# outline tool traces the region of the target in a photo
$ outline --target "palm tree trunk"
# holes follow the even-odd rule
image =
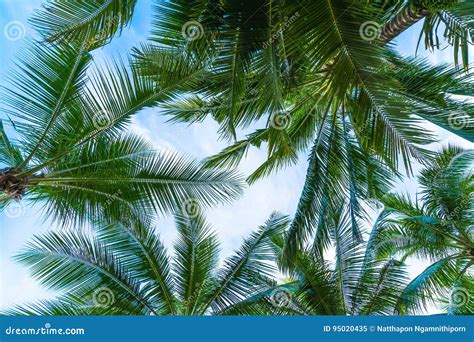
[[[423,18],[427,16],[430,12],[426,9],[417,9],[411,6],[409,6],[399,14],[386,23],[382,28],[380,39],[381,43],[384,45],[395,38],[400,34]]]
[[[18,170],[14,169],[5,169],[0,171],[0,193],[8,195],[6,198],[11,198],[19,200],[24,195],[28,181],[28,177],[22,178],[17,176],[16,174]],[[3,197],[1,201],[4,201]]]

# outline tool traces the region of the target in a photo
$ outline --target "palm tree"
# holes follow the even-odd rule
[[[397,311],[402,314],[418,312],[434,303],[443,303],[448,314],[474,314],[474,299],[472,295],[474,288],[473,266],[474,262],[474,197],[474,184],[473,151],[464,151],[459,148],[451,146],[444,149],[435,159],[432,164],[422,171],[419,180],[421,186],[420,201],[413,202],[409,197],[397,194],[389,194],[383,199],[384,208],[377,221],[371,237],[372,252],[382,259],[390,256],[399,255],[404,259],[413,256],[427,260],[431,263],[426,269],[406,286],[397,305]]]
[[[171,152],[157,152],[144,139],[123,131],[133,114],[146,107],[153,106],[157,101],[170,98],[169,88],[187,84],[187,73],[193,73],[192,66],[176,65],[175,73],[162,78],[161,85],[131,76],[132,71],[120,63],[91,71],[91,77],[86,72],[92,57],[86,50],[87,40],[78,48],[65,44],[45,44],[31,43],[20,59],[18,66],[11,78],[11,85],[3,90],[2,99],[5,117],[10,125],[6,127],[0,122],[0,209],[4,209],[14,201],[26,200],[42,205],[46,216],[57,219],[63,225],[77,225],[92,221],[125,222],[133,217],[143,218],[158,213],[167,213],[191,203],[207,206],[232,200],[241,193],[243,187],[241,178],[236,172],[205,168],[200,164]],[[6,128],[12,129],[7,137]],[[167,66],[172,68],[170,60]]]
[[[109,225],[90,233],[74,230],[48,233],[34,238],[16,258],[21,263],[27,265],[38,280],[50,289],[62,292],[58,299],[11,309],[8,314],[45,315],[223,315],[233,313],[235,309],[250,299],[271,291],[276,285],[271,277],[275,271],[272,243],[272,237],[281,234],[288,224],[287,218],[273,213],[266,223],[244,240],[240,248],[219,267],[219,240],[199,211],[187,216],[180,215],[175,218],[179,236],[174,246],[175,252],[172,258],[167,254],[167,250],[153,229],[144,225],[139,226]],[[261,304],[246,311],[247,314],[270,314],[274,308],[268,300],[266,305]]]
[[[284,252],[284,239],[274,240],[276,252],[279,257],[279,266],[291,278],[288,284],[291,288],[281,288],[279,296],[281,305],[286,307],[293,314],[318,315],[393,315],[401,294],[409,279],[404,263],[393,258],[388,258],[384,260],[377,260],[371,252],[372,247],[366,243],[359,243],[353,239],[349,212],[332,214],[335,225],[332,236],[333,245],[335,252],[334,261],[316,257],[313,248],[302,249],[296,252],[290,264]]]
[[[312,250],[299,251],[290,268],[283,253],[284,233],[290,220],[276,213],[243,243],[236,253],[225,261],[218,271],[218,239],[200,213],[190,216],[177,216],[178,237],[173,258],[169,257],[166,249],[154,231],[147,226],[108,225],[94,232],[74,231],[51,232],[35,238],[15,259],[30,268],[34,276],[44,285],[61,293],[57,299],[13,308],[5,313],[17,315],[271,315],[369,315],[392,314],[408,278],[403,264],[395,259],[379,261],[352,238],[350,214],[332,214],[336,225],[333,238],[336,244],[336,264],[315,258]],[[272,278],[276,272],[274,261],[290,278],[280,285]]]
[[[202,120],[209,115],[222,125],[220,132],[225,139],[237,139],[237,128],[244,128],[255,122],[265,121],[265,127],[235,142],[221,153],[208,159],[207,166],[236,167],[251,146],[268,145],[268,159],[248,179],[250,183],[296,161],[299,153],[311,147],[307,179],[291,230],[293,245],[288,244],[289,254],[308,241],[314,231],[326,197],[332,197],[332,189],[341,189],[352,198],[351,202],[368,200],[365,192],[356,191],[357,187],[340,177],[327,177],[333,169],[325,151],[342,147],[344,154],[351,155],[351,149],[331,144],[336,130],[345,131],[354,141],[353,146],[383,163],[396,173],[400,159],[410,174],[412,159],[426,163],[431,154],[422,147],[435,139],[422,125],[426,120],[474,142],[474,106],[450,95],[471,96],[472,78],[457,67],[433,67],[418,59],[404,58],[392,51],[390,41],[419,20],[424,19],[422,35],[427,48],[439,48],[438,29],[440,22],[446,26],[444,37],[454,47],[456,64],[460,52],[465,70],[468,66],[468,47],[472,40],[474,6],[467,2],[454,0],[439,2],[416,0],[373,1],[367,2],[344,0],[290,2],[277,0],[241,1],[156,1],[153,26],[149,44],[145,44],[134,50],[136,71],[148,82],[160,82],[164,76],[174,73],[168,60],[174,60],[173,69],[177,64],[192,65],[195,73],[187,75],[193,80],[169,91],[172,96],[159,102],[173,121],[193,122]],[[129,22],[135,1],[120,1],[121,7],[104,0],[95,3],[86,0],[85,5],[54,2],[36,14],[33,23],[47,39],[71,42],[77,45],[86,34],[99,37],[97,44],[88,44],[91,49],[105,43]],[[343,174],[350,174],[351,161],[347,160]],[[123,19],[108,25],[104,24],[118,15]],[[145,99],[148,93],[136,95]]]
[[[41,64],[35,56],[24,59],[35,64],[23,68],[23,85],[6,96],[14,127],[22,137],[18,144],[2,134],[9,168],[0,174],[5,203],[24,194],[25,189],[39,188],[37,198],[49,198],[50,209],[65,221],[74,222],[106,210],[110,219],[123,219],[131,214],[119,211],[123,203],[111,210],[107,200],[84,201],[99,185],[106,187],[104,198],[116,200],[117,180],[123,184],[133,208],[171,211],[191,197],[207,204],[228,200],[241,190],[236,174],[189,167],[151,167],[155,170],[185,170],[185,176],[203,175],[205,188],[187,188],[191,183],[180,178],[162,186],[169,176],[133,179],[142,167],[131,172],[134,177],[113,179],[94,177],[103,171],[101,157],[87,162],[97,150],[109,155],[109,138],[116,138],[131,116],[141,108],[162,105],[172,121],[195,122],[210,116],[220,123],[222,138],[237,140],[237,130],[261,121],[266,125],[207,160],[206,167],[236,167],[252,146],[268,146],[268,160],[248,178],[250,183],[296,161],[300,153],[310,148],[307,177],[296,215],[283,240],[275,238],[281,269],[295,280],[279,287],[264,274],[265,286],[253,275],[251,281],[263,286],[247,297],[238,292],[246,287],[236,284],[222,305],[218,296],[196,313],[270,313],[268,295],[279,289],[292,292],[297,309],[279,308],[284,313],[382,314],[419,309],[418,303],[435,298],[431,282],[453,287],[452,274],[457,274],[456,284],[472,281],[467,275],[472,253],[472,240],[455,241],[457,263],[465,267],[440,278],[434,268],[400,292],[406,278],[399,262],[375,247],[377,228],[362,253],[363,237],[359,222],[367,218],[364,206],[370,199],[381,199],[402,161],[409,174],[413,158],[426,164],[432,156],[423,146],[435,140],[423,126],[427,120],[472,142],[474,138],[474,106],[452,95],[472,96],[472,77],[459,67],[433,66],[419,59],[401,57],[392,50],[391,40],[416,22],[424,19],[422,37],[427,48],[439,48],[437,29],[440,22],[447,26],[444,36],[454,46],[456,63],[460,51],[465,71],[468,67],[468,46],[472,41],[474,5],[461,1],[359,1],[343,0],[311,1],[187,1],[175,0],[157,3],[150,42],[134,49],[132,66],[126,67],[119,62],[93,73],[92,82],[86,82],[85,69],[91,50],[107,43],[130,22],[136,0],[76,2],[52,1],[31,20],[46,40],[62,43],[40,53]],[[79,260],[100,261],[99,266],[109,265],[99,278],[109,274],[125,282],[109,281],[102,288],[123,293],[125,313],[171,313],[172,306],[156,298],[171,298],[162,287],[138,285],[122,266],[137,263],[131,254],[118,252],[112,256],[94,246],[82,232],[47,236],[37,241],[39,249],[70,253]],[[78,298],[93,298],[97,286],[73,283],[78,292],[55,303],[44,303],[21,312],[79,313],[85,309],[68,309],[67,303],[77,303]],[[71,281],[65,262],[54,277],[55,265],[31,254],[37,274],[54,287]],[[59,182],[54,170],[57,164],[69,189],[55,198],[43,189],[48,181]],[[118,154],[119,170],[143,165]],[[329,265],[322,255],[332,246],[336,246],[336,265]],[[123,233],[140,234],[149,230],[139,222],[137,228],[122,228]],[[111,308],[95,307],[92,312],[114,313]],[[99,244],[110,235],[100,233],[96,238]],[[73,167],[59,163],[67,156]],[[175,303],[189,304],[177,294]],[[316,290],[328,292],[318,299]],[[153,304],[144,297],[152,292]],[[170,189],[183,180],[182,187]]]
[[[236,128],[246,128],[253,123],[266,123],[264,127],[233,143],[219,154],[206,160],[209,166],[235,167],[243,158],[251,146],[268,146],[268,159],[247,179],[250,183],[296,161],[299,153],[310,148],[309,163],[306,182],[290,233],[293,246],[288,244],[290,254],[309,241],[322,212],[325,199],[332,196],[333,189],[341,189],[355,201],[367,201],[365,194],[354,190],[354,186],[340,177],[333,177],[333,170],[344,168],[343,175],[351,174],[351,160],[332,168],[327,151],[333,150],[346,155],[352,152],[343,145],[334,145],[336,130],[343,131],[354,141],[351,147],[359,149],[397,172],[400,159],[410,174],[413,159],[426,163],[431,155],[423,146],[433,141],[434,137],[422,125],[428,121],[474,142],[474,106],[450,95],[472,96],[472,77],[457,67],[434,67],[419,59],[402,57],[393,51],[390,41],[410,25],[426,16],[424,31],[427,47],[435,47],[436,28],[441,20],[446,25],[448,41],[461,50],[466,64],[468,43],[472,40],[472,4],[456,1],[431,4],[425,1],[285,1],[174,1],[161,2],[157,5],[150,43],[135,50],[137,68],[145,78],[157,79],[164,69],[159,56],[172,54],[180,58],[200,63],[208,72],[197,88],[183,89],[182,93],[164,106],[172,121],[193,123],[210,116],[222,125],[220,131],[224,139],[237,140]]]

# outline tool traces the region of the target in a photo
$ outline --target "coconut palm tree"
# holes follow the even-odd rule
[[[80,49],[66,44],[44,45],[32,42],[21,57],[18,66],[11,76],[9,86],[2,89],[3,119],[0,127],[0,209],[4,209],[16,201],[24,200],[42,205],[46,216],[57,219],[63,225],[76,225],[95,220],[128,220],[132,217],[142,217],[158,213],[167,213],[191,201],[206,206],[229,201],[242,193],[242,182],[240,176],[234,172],[222,171],[202,167],[199,163],[166,151],[157,152],[144,139],[123,131],[134,113],[170,96],[169,89],[187,83],[187,75],[193,73],[191,65],[176,64],[176,72],[162,78],[161,85],[131,76],[132,71],[119,63],[86,72],[92,56],[86,51],[87,39],[84,39]],[[168,68],[174,62],[168,59]]]
[[[412,201],[409,197],[398,194],[387,195],[383,200],[384,208],[377,221],[371,237],[372,252],[382,258],[397,255],[405,259],[412,256],[426,260],[431,263],[426,269],[406,286],[397,304],[397,311],[403,314],[416,312],[435,304],[443,304],[447,314],[474,314],[474,276],[473,272],[474,268],[474,176],[473,151],[464,151],[459,148],[451,146],[444,149],[429,166],[422,171],[418,181],[421,186],[420,201]]]
[[[297,280],[283,286],[287,289],[298,289],[295,302],[313,303],[308,312],[318,313],[325,304],[315,297],[313,283],[328,287],[334,303],[326,313],[371,313],[406,312],[417,307],[418,299],[410,295],[409,285],[400,300],[386,294],[391,291],[397,294],[404,278],[394,259],[384,263],[369,252],[374,244],[370,240],[364,257],[357,250],[362,240],[358,222],[366,218],[363,203],[372,198],[380,199],[390,183],[390,174],[397,174],[400,159],[409,174],[413,159],[427,164],[432,154],[422,147],[435,139],[422,125],[427,121],[474,142],[473,105],[452,95],[472,96],[472,77],[458,67],[440,66],[434,67],[419,59],[401,57],[392,50],[391,41],[414,23],[424,19],[422,37],[427,48],[439,48],[437,29],[440,22],[445,25],[447,42],[454,46],[456,63],[460,52],[465,70],[468,68],[468,46],[472,41],[474,5],[463,1],[375,1],[365,2],[345,0],[311,1],[188,1],[175,0],[157,3],[150,42],[135,49],[133,65],[128,69],[120,65],[97,71],[93,81],[71,104],[71,113],[77,107],[84,113],[85,121],[94,122],[94,115],[105,113],[107,129],[85,128],[95,144],[96,138],[114,136],[130,116],[141,108],[161,104],[173,121],[196,122],[210,116],[221,124],[220,132],[225,139],[236,140],[238,128],[247,128],[250,124],[264,122],[264,127],[237,141],[219,154],[208,159],[207,166],[236,167],[251,146],[268,146],[268,160],[247,179],[252,182],[296,161],[299,154],[310,148],[307,178],[295,217],[280,246],[280,267]],[[60,49],[74,48],[86,56],[88,51],[106,43],[130,21],[135,1],[51,2],[32,21],[48,40],[62,43]],[[59,135],[47,140],[35,132],[36,144],[45,142],[53,146],[57,136],[62,137],[60,158],[69,153],[83,139],[65,138],[64,127],[77,127],[66,120],[58,124]],[[265,312],[259,306],[268,304],[264,290],[230,308],[225,312]],[[43,152],[34,143],[28,154],[18,154],[18,146],[7,141],[9,155],[20,160],[20,165],[33,162],[32,152]],[[337,263],[333,268],[324,261],[323,254],[332,244],[336,246]],[[433,293],[424,294],[417,290],[432,281],[429,277],[413,288],[423,298],[434,299]],[[15,127],[21,128],[23,117],[16,115]],[[381,299],[370,296],[387,287]],[[43,116],[37,116],[37,124],[44,123]],[[15,101],[24,101],[25,96],[15,96]],[[72,84],[75,77],[71,74],[70,81],[61,84]],[[161,203],[150,199],[146,204]],[[373,276],[378,272],[387,279]],[[164,208],[171,210],[174,202]]]
[[[273,313],[288,315],[389,315],[394,313],[401,294],[409,279],[404,263],[393,258],[388,258],[384,260],[377,260],[371,246],[367,243],[361,243],[353,239],[350,211],[333,211],[330,216],[333,226],[331,233],[331,244],[333,248],[334,256],[326,254],[322,258],[313,250],[318,244],[299,250],[293,254],[293,258],[289,261],[285,253],[286,234],[273,236],[272,241],[276,260],[282,274],[286,276],[285,281],[278,286],[236,305],[232,310],[232,314],[245,314],[265,305],[270,301],[278,309]]]
[[[207,85],[192,90],[207,95],[204,100],[216,100],[204,104],[204,108],[223,124],[223,134],[235,134],[235,128],[278,110],[286,110],[288,106],[308,101],[308,94],[313,99],[311,107],[302,109],[309,112],[319,100],[307,83],[317,86],[318,92],[332,95],[328,103],[341,107],[345,93],[351,94],[351,90],[361,90],[352,101],[362,108],[378,105],[375,109],[388,111],[386,121],[391,119],[388,99],[372,103],[384,94],[371,91],[372,82],[382,81],[392,98],[400,92],[399,88],[388,88],[387,78],[394,78],[397,73],[393,64],[399,56],[389,57],[383,54],[390,51],[389,42],[420,19],[426,18],[421,37],[425,36],[425,45],[430,48],[439,48],[438,28],[440,21],[445,25],[445,41],[455,47],[455,57],[461,52],[466,69],[469,43],[472,39],[474,6],[468,2],[453,0],[438,2],[420,0],[408,1],[375,1],[364,3],[340,0],[328,1],[298,1],[294,3],[273,0],[249,1],[175,1],[156,1],[151,41],[170,47],[191,51],[197,59],[208,59],[216,79],[205,78]],[[71,41],[79,45],[85,35],[105,37],[99,41],[104,44],[130,21],[136,1],[126,0],[117,1],[101,0],[102,1],[66,2],[54,1],[46,4],[32,19],[33,24],[47,40]],[[161,50],[146,46],[136,51],[146,60],[152,60]],[[406,153],[405,158],[416,153],[400,142],[404,136],[401,131],[393,143]],[[219,110],[226,111],[230,105],[231,112],[238,117],[228,119]],[[194,115],[184,112],[182,119],[197,119]],[[301,98],[295,99],[293,88],[297,93],[306,88]],[[155,75],[159,70],[152,66],[146,73]],[[438,118],[437,124],[444,122],[445,128],[451,129],[444,119]],[[390,69],[395,72],[390,74],[374,75]],[[346,74],[338,72],[344,67],[352,72]],[[289,114],[293,117],[299,109],[294,107]],[[395,120],[391,125],[394,130],[399,126]],[[431,112],[425,119],[431,120],[435,113]],[[396,156],[392,154],[389,159],[395,164]],[[377,24],[377,27],[367,27],[367,23]],[[403,95],[411,94],[410,91],[402,91]],[[203,53],[210,48],[214,53]],[[259,99],[250,96],[259,93]],[[218,101],[230,97],[227,102]]]
[[[354,240],[351,226],[350,213],[341,208],[329,216],[332,221],[331,240],[334,256],[329,259],[320,256],[314,249],[318,244],[296,251],[290,261],[285,254],[286,235],[280,235],[272,239],[280,270],[289,277],[286,283],[275,288],[269,293],[275,306],[286,309],[277,313],[295,315],[369,315],[420,314],[434,303],[441,304],[447,314],[453,315],[474,314],[472,293],[474,292],[473,263],[473,188],[472,151],[460,156],[458,148],[448,148],[439,158],[436,165],[421,176],[428,186],[424,195],[426,201],[423,206],[418,206],[401,196],[389,195],[384,202],[386,206],[375,221],[369,240],[363,243]],[[434,262],[411,281],[405,261],[411,255]],[[233,309],[235,313],[243,313],[260,302],[265,303],[266,298],[259,296],[253,302],[248,300]],[[470,174],[464,167],[470,163]],[[447,164],[454,169],[446,170]]]
[[[471,39],[473,4],[457,1],[438,3],[419,1],[271,1],[175,1],[160,2],[157,6],[149,44],[136,48],[135,53],[138,70],[146,78],[156,78],[164,70],[159,60],[161,55],[175,54],[176,58],[207,61],[208,74],[196,89],[187,89],[163,107],[172,121],[193,123],[210,116],[221,124],[220,132],[225,139],[236,140],[227,148],[206,161],[209,166],[236,167],[252,146],[268,148],[268,159],[247,179],[250,183],[296,161],[301,153],[310,150],[306,182],[290,233],[293,245],[287,244],[290,254],[312,238],[325,198],[331,197],[334,189],[340,189],[354,200],[365,201],[367,197],[339,177],[335,177],[327,151],[332,149],[346,155],[352,154],[344,145],[334,145],[331,139],[337,135],[336,130],[345,131],[354,141],[354,147],[382,162],[396,173],[401,160],[409,174],[413,159],[426,163],[431,153],[422,147],[436,138],[423,125],[426,120],[474,142],[474,106],[452,95],[472,96],[472,77],[457,67],[434,67],[422,60],[402,57],[392,50],[391,40],[416,21],[426,17],[423,33],[428,47],[435,47],[436,25],[441,21],[446,24],[448,41],[462,50],[466,62],[468,43]],[[237,139],[237,128],[247,128],[250,124],[263,122],[265,126],[242,139]],[[351,174],[349,161],[338,165],[347,174]]]
[[[63,293],[55,300],[42,302],[12,309],[8,314],[47,315],[222,315],[232,313],[234,308],[249,299],[272,290],[276,285],[272,279],[275,269],[271,237],[281,234],[288,225],[287,218],[274,213],[266,223],[244,240],[240,248],[219,267],[219,242],[217,236],[198,210],[191,215],[180,215],[175,218],[178,234],[173,257],[169,256],[165,247],[153,229],[145,225],[128,226],[120,225],[109,225],[90,233],[74,230],[48,233],[35,237],[15,259],[29,267],[34,277],[48,288]],[[266,305],[260,304],[257,310],[246,313],[269,314],[274,307],[269,300]]]
[[[354,145],[384,163],[395,173],[400,159],[409,173],[413,159],[426,163],[430,154],[423,146],[433,141],[434,137],[422,126],[426,120],[474,142],[473,105],[450,95],[471,96],[472,78],[459,68],[430,66],[424,61],[401,57],[392,51],[391,41],[415,22],[424,19],[422,35],[427,48],[439,48],[438,23],[444,23],[446,41],[455,47],[456,63],[460,51],[464,67],[468,67],[468,46],[472,41],[474,5],[463,1],[374,1],[366,2],[347,0],[315,1],[289,1],[270,0],[248,1],[156,1],[150,41],[134,50],[136,71],[148,82],[157,82],[170,73],[168,60],[194,66],[193,81],[169,92],[174,95],[161,104],[173,121],[193,122],[202,120],[209,115],[221,124],[220,132],[224,138],[237,139],[237,128],[244,128],[255,122],[266,122],[264,127],[235,142],[221,153],[208,159],[207,165],[233,167],[239,163],[251,146],[268,146],[268,159],[247,179],[252,182],[296,161],[299,154],[311,147],[310,159],[306,182],[291,231],[298,238],[290,240],[301,246],[312,236],[325,198],[332,196],[331,189],[344,189],[353,202],[367,200],[365,195],[339,177],[328,177],[331,163],[325,152],[335,134],[327,134],[327,127],[348,132],[354,139]],[[93,48],[106,42],[128,22],[133,9],[134,1],[122,1],[122,8],[104,0],[94,5],[62,4],[53,2],[37,13],[33,22],[44,36],[54,40],[61,36],[77,45],[86,32],[99,37],[99,42]],[[119,12],[119,7],[125,11],[124,20],[107,26],[102,24]],[[297,250],[297,245],[288,244],[289,252]],[[345,155],[350,155],[352,150],[344,150]]]
[[[191,216],[177,216],[178,238],[174,246],[175,252],[173,258],[169,257],[166,249],[154,231],[147,226],[108,225],[94,232],[74,231],[51,232],[34,238],[15,259],[28,267],[39,281],[50,289],[61,291],[57,299],[13,308],[5,314],[24,315],[273,315],[366,315],[391,314],[408,279],[403,264],[395,260],[378,261],[359,243],[353,240],[349,213],[341,214],[334,213],[335,226],[333,239],[336,245],[336,263],[316,259],[312,250],[299,251],[290,268],[283,253],[284,233],[290,220],[276,213],[243,243],[236,253],[225,261],[222,267],[218,269],[219,240],[199,212]],[[290,278],[279,285],[273,278],[276,272],[275,261]]]
[[[352,315],[419,314],[435,303],[443,306],[447,314],[474,314],[473,244],[474,166],[473,151],[467,151],[451,146],[443,150],[434,160],[431,165],[422,171],[420,177],[422,204],[414,203],[404,196],[393,194],[384,195],[384,208],[375,220],[369,239],[366,243],[354,239],[349,205],[339,202],[323,216],[327,230],[318,229],[312,245],[297,249],[289,260],[285,252],[288,233],[273,239],[279,267],[282,272],[290,277],[289,282],[273,290],[272,295],[275,302],[286,309],[285,314]],[[422,273],[410,281],[405,262],[410,255],[433,262]],[[331,247],[334,254],[333,263],[327,260],[328,254],[321,254],[321,239],[325,247]],[[327,231],[330,235],[322,238],[320,234]]]
[[[279,304],[296,314],[300,313],[308,315],[393,315],[401,294],[408,281],[409,277],[404,263],[394,259],[377,261],[363,248],[368,245],[354,242],[351,235],[351,231],[348,227],[348,217],[342,218],[335,233],[337,241],[335,262],[314,257],[314,252],[310,249],[298,251],[292,261],[288,273],[291,280],[288,284],[291,288],[280,287],[280,294],[274,296],[280,299]],[[280,246],[281,260],[285,260],[281,265],[285,270],[288,265],[284,251]]]
[[[381,1],[378,0],[360,4],[377,16],[379,28],[373,28],[382,43],[388,43],[420,20],[424,20],[420,40],[424,37],[425,47],[433,49],[440,48],[438,29],[441,23],[445,26],[444,36],[449,44],[455,47],[455,55],[456,63],[460,54],[464,65],[468,66],[468,45],[472,43],[473,7],[469,2],[460,0],[435,1],[423,0],[399,0]],[[228,1],[224,3],[214,0],[204,1],[187,1],[175,0],[166,2],[158,0],[153,3],[158,10],[157,15],[162,22],[157,22],[154,32],[159,40],[168,36],[167,43],[181,44],[179,32],[183,30],[182,24],[191,20],[201,20],[211,24],[210,28],[222,30],[225,22],[229,33],[233,30],[247,29],[251,31],[258,29],[254,36],[241,36],[236,38],[246,45],[252,39],[259,39],[262,32],[268,37],[273,25],[279,25],[279,16],[270,16],[265,20],[264,15],[280,14],[286,10],[284,6],[292,6],[310,12],[311,1],[303,0],[290,4],[273,0],[264,0],[249,3]],[[120,33],[131,21],[137,0],[92,0],[63,2],[59,0],[52,0],[44,3],[31,19],[31,23],[46,40],[72,43],[82,41],[85,35],[90,35],[95,38],[96,45],[90,47],[98,47],[108,42],[116,33]],[[338,7],[346,6],[347,11],[357,10],[357,4],[341,1],[327,2],[321,1],[315,6]],[[257,17],[264,20],[257,26]]]
[[[405,111],[413,111],[414,101],[406,98],[411,92],[404,88],[397,76],[399,72],[394,64],[400,57],[391,53],[390,45],[378,44],[379,40],[391,40],[400,33],[401,28],[415,21],[409,19],[411,13],[441,20],[442,15],[456,15],[468,39],[472,25],[472,4],[450,1],[438,4],[421,1],[377,1],[373,2],[337,1],[308,1],[286,2],[269,0],[243,2],[195,1],[175,1],[158,3],[150,41],[169,47],[188,51],[198,58],[210,60],[213,78],[206,78],[206,82],[194,91],[200,98],[184,99],[172,114],[179,120],[197,120],[209,113],[222,124],[222,133],[226,136],[235,136],[235,127],[243,127],[263,117],[267,117],[267,129],[276,124],[272,117],[282,113],[298,121],[301,133],[314,130],[314,121],[307,117],[318,112],[333,114],[344,105],[359,134],[370,132],[371,137],[359,137],[394,165],[399,151],[406,157],[421,157],[413,146],[419,144],[419,134],[402,125],[402,116],[416,123]],[[416,111],[425,114],[424,118],[430,120],[435,117],[449,128],[446,117],[439,117],[432,111],[437,108],[419,92],[416,97],[425,106],[418,105]],[[150,64],[145,73],[156,74],[157,69],[153,69],[154,56],[163,50],[147,46],[136,51],[143,62]],[[381,33],[369,38],[362,28],[372,20],[378,21]],[[448,25],[447,36],[461,33],[460,29]],[[273,142],[271,137],[252,139],[255,144],[262,140]],[[274,140],[282,140],[282,137],[273,132]],[[467,50],[468,40],[463,41],[463,50]],[[270,148],[270,152],[277,152],[276,148]],[[194,116],[190,111],[198,112]]]

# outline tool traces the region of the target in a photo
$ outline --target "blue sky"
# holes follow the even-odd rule
[[[271,176],[248,188],[243,197],[231,205],[218,207],[207,212],[208,219],[214,226],[222,241],[222,258],[228,255],[239,245],[243,238],[266,220],[274,210],[290,215],[294,213],[302,188],[307,166],[306,157],[303,155],[298,164]],[[40,217],[38,208],[19,208],[19,215],[8,215],[0,212],[0,309],[13,305],[53,296],[30,277],[26,269],[14,263],[11,258],[34,234],[58,228]],[[225,142],[219,141],[217,133],[218,125],[211,121],[192,126],[168,124],[157,108],[141,111],[135,118],[129,129],[145,136],[159,148],[174,149],[191,156],[200,159],[216,153],[226,146]],[[5,85],[5,77],[11,69],[16,55],[25,44],[25,38],[33,36],[34,32],[28,24],[27,19],[35,8],[40,6],[42,0],[0,0],[0,83]],[[121,36],[114,39],[113,43],[93,53],[95,62],[126,54],[137,43],[145,40],[150,28],[151,0],[139,0],[131,26],[124,30]],[[420,27],[418,23],[397,39],[397,50],[406,55],[414,55]],[[258,167],[266,158],[265,150],[252,150],[239,169],[247,175]],[[171,218],[164,218],[159,221],[160,234],[166,245],[171,246],[176,234]],[[445,131],[429,126],[437,133],[441,143],[433,145],[434,149],[449,142],[473,149],[473,145]],[[431,54],[420,49],[419,55],[427,56],[433,63],[452,62],[452,50],[448,48]],[[395,190],[416,193],[417,184],[415,179],[405,179],[397,185]],[[6,30],[13,23],[24,30],[17,40],[6,39]],[[411,271],[413,275],[422,270],[424,264],[412,260]],[[474,56],[474,48],[471,46],[471,56]]]

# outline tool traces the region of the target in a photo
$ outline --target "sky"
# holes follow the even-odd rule
[[[208,220],[214,227],[220,238],[222,250],[221,258],[228,256],[239,246],[243,239],[265,221],[274,210],[293,216],[302,189],[307,167],[306,155],[302,155],[298,163],[266,178],[247,188],[244,195],[232,204],[218,207],[206,212]],[[34,208],[18,206],[8,216],[4,213],[0,213],[0,310],[16,304],[29,303],[41,299],[52,298],[54,294],[46,290],[30,277],[27,269],[13,262],[11,258],[36,234],[59,228],[40,215],[40,208]],[[142,135],[154,143],[157,148],[172,149],[201,160],[220,151],[226,146],[226,141],[220,141],[217,134],[218,126],[214,121],[207,120],[200,124],[189,126],[182,124],[169,124],[158,109],[145,109],[135,116],[129,129]],[[42,0],[0,0],[0,84],[5,84],[5,77],[11,69],[18,53],[25,46],[26,38],[32,37],[35,33],[26,20],[34,10],[40,7]],[[150,30],[151,0],[139,0],[135,12],[131,25],[127,28],[107,46],[93,52],[94,61],[99,63],[113,56],[123,56],[137,43],[145,41]],[[407,56],[414,55],[421,25],[417,24],[405,32],[395,41],[398,51]],[[266,158],[266,149],[253,149],[238,169],[247,176],[258,167]],[[449,143],[455,144],[468,148],[474,148],[474,145],[448,132],[427,124],[439,137],[440,142],[432,146],[433,150]],[[177,233],[171,218],[161,218],[158,223],[158,229],[165,245],[171,247]],[[449,47],[434,53],[429,53],[420,48],[418,55],[425,56],[433,63],[452,63],[452,51]],[[418,186],[415,178],[405,178],[395,186],[394,191],[416,193]],[[411,276],[416,276],[427,264],[413,260],[409,260]],[[11,28],[20,28],[17,35]],[[469,53],[474,57],[474,46]]]

